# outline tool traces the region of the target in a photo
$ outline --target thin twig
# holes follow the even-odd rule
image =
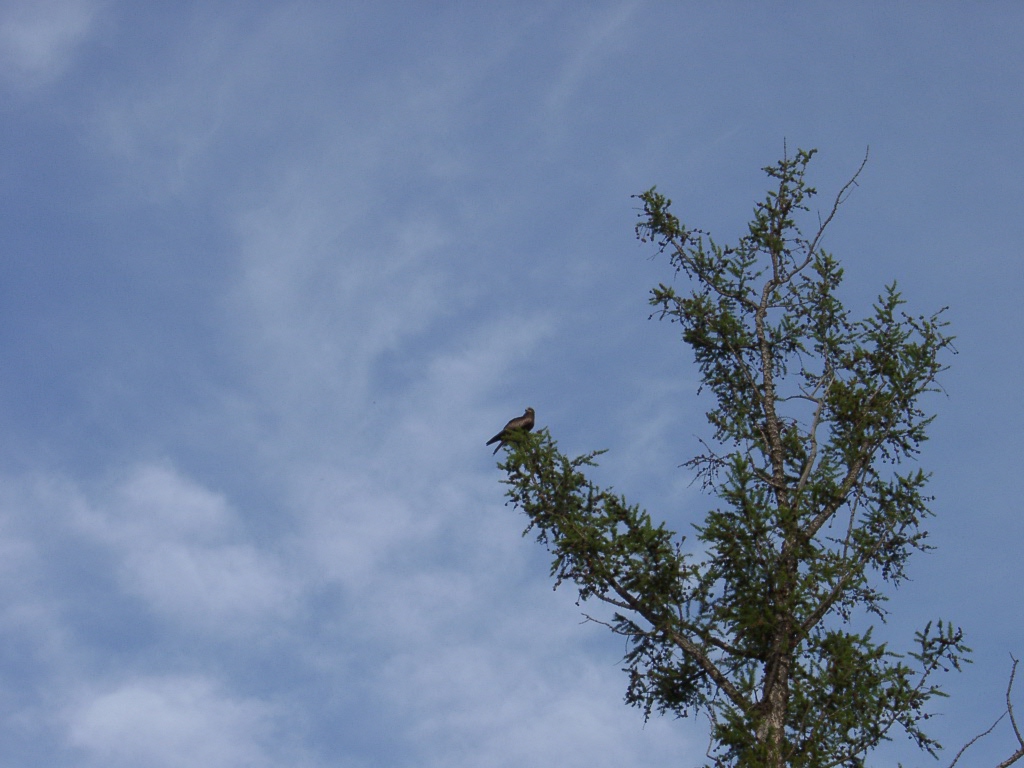
[[[984,737],[990,734],[1003,719],[1006,715],[1005,711],[987,730],[977,735],[968,742],[959,750],[952,763],[950,763],[949,768],[953,768],[957,763],[966,750],[979,740]]]
[[[1012,700],[1012,689],[1019,660],[1011,654],[1011,658],[1013,663],[1006,691],[1006,709],[987,730],[975,736],[960,749],[949,768],[953,768],[967,749],[982,738],[990,734],[1003,719],[1008,715],[1016,737],[1020,746],[1011,756],[998,764],[995,768],[1007,768],[1015,763],[1024,756],[1024,741],[1015,719]]]
[[[808,252],[812,257],[826,229],[838,211],[839,207],[843,204],[848,196],[848,192],[851,186],[856,186],[857,179],[862,172],[868,161],[870,149],[866,149],[864,158],[857,170],[850,179],[840,190],[836,196],[831,210],[824,222],[820,224],[818,232],[811,243]]]

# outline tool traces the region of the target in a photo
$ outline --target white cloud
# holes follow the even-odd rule
[[[275,730],[274,723],[281,715],[265,703],[254,699],[234,697],[225,693],[209,680],[198,677],[155,677],[134,680],[87,699],[76,706],[69,713],[68,736],[70,743],[87,754],[91,764],[110,766],[145,766],[153,768],[254,768],[275,763],[265,749]]]
[[[23,649],[25,663],[42,663],[62,669],[74,644],[63,617],[65,596],[59,583],[62,569],[65,565],[66,516],[70,510],[81,510],[83,501],[75,486],[60,479],[40,473],[31,473],[24,476],[0,475],[0,634],[5,648],[12,652]]]
[[[302,529],[299,534],[300,560],[313,582],[337,582],[354,589],[361,589],[380,577],[388,562],[396,553],[421,543],[436,526],[436,521],[405,499],[367,479],[362,482],[353,477],[339,476],[318,481],[312,475],[299,483],[294,498]]]
[[[208,490],[164,465],[142,465],[132,470],[113,490],[80,510],[74,523],[84,535],[109,547],[122,590],[143,598],[151,610],[176,624],[215,633],[250,633],[291,613],[296,607],[298,589],[275,556],[248,542],[240,519],[221,495]]]
[[[21,2],[9,2],[0,7],[0,70],[8,80],[24,87],[42,85],[59,77],[69,65],[76,47],[90,34],[95,17],[102,4],[85,0],[25,0]]]
[[[592,628],[580,627],[565,614],[566,605],[555,606],[539,600],[525,624],[516,624],[524,616],[508,617],[495,635],[470,644],[456,637],[438,645],[431,654],[398,656],[384,670],[388,693],[398,699],[394,705],[412,727],[410,737],[418,743],[429,765],[510,768],[523,765],[612,766],[633,763],[658,764],[696,759],[700,754],[689,733],[655,718],[644,727],[641,713],[624,709],[621,699],[625,679],[614,663],[604,663],[578,646]]]
[[[109,538],[125,540],[143,538],[150,541],[164,541],[182,538],[197,540],[211,540],[222,536],[234,523],[233,515],[223,495],[209,490],[189,480],[167,465],[148,464],[135,467],[117,484],[103,505],[103,514],[93,517],[93,521],[103,529],[103,535]]]

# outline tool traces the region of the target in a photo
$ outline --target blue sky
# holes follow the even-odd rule
[[[674,327],[647,320],[646,291],[672,272],[633,236],[637,193],[657,183],[685,222],[735,240],[767,183],[761,171],[788,147],[819,147],[811,172],[823,208],[871,147],[871,160],[825,242],[847,268],[844,296],[859,315],[885,283],[896,278],[915,312],[947,306],[959,352],[929,405],[938,415],[920,462],[934,473],[933,553],[914,560],[885,631],[899,648],[933,616],[963,624],[977,661],[949,683],[933,732],[955,748],[998,715],[1012,652],[1024,657],[1020,482],[1024,157],[1024,7],[1014,4],[503,3],[499,4],[0,1],[0,430],[0,766],[349,766],[695,765],[707,747],[703,721],[650,720],[622,705],[621,644],[581,618],[571,590],[551,591],[544,551],[520,535],[525,520],[507,506],[486,439],[528,404],[569,453],[608,447],[598,476],[684,532],[711,506],[680,467],[707,434],[694,366]],[[975,765],[993,765],[1013,750],[1006,726],[973,750]],[[931,765],[900,740],[883,757]]]

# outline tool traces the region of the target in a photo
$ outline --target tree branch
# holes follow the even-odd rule
[[[1022,748],[1024,748],[1024,740],[1018,727],[1015,717],[1011,695],[1017,667],[1019,661],[1011,655],[1012,663],[1011,673],[1006,692],[1006,697],[1007,709],[1014,732]]]
[[[841,188],[834,201],[832,209],[824,222],[819,225],[819,229],[808,249],[808,261],[816,250],[820,241],[823,236],[826,229],[838,211],[839,208],[845,200],[850,187],[856,185],[856,181],[868,162],[870,149],[868,146],[863,160],[857,170],[847,183]]]
[[[1024,740],[1018,727],[1013,709],[1012,692],[1016,671],[1019,661],[1011,653],[1012,667],[1005,695],[1006,703],[1006,709],[987,730],[975,736],[958,751],[953,761],[948,768],[954,768],[966,750],[978,741],[991,733],[1008,714],[1015,735],[1020,746],[1011,756],[998,764],[995,768],[1007,768],[1015,763],[1024,756]]]
[[[696,643],[667,625],[655,612],[644,605],[641,601],[620,585],[614,577],[608,577],[608,584],[622,600],[629,604],[630,609],[644,618],[656,631],[665,633],[675,644],[695,661],[736,706],[744,712],[749,712],[752,706],[727,677]]]

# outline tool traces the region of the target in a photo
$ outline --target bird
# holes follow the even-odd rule
[[[535,410],[531,407],[527,407],[523,416],[511,419],[499,433],[487,441],[486,445],[490,445],[496,442],[500,443],[494,450],[494,455],[504,445],[511,432],[518,431],[522,431],[529,432],[533,429],[535,421]]]

